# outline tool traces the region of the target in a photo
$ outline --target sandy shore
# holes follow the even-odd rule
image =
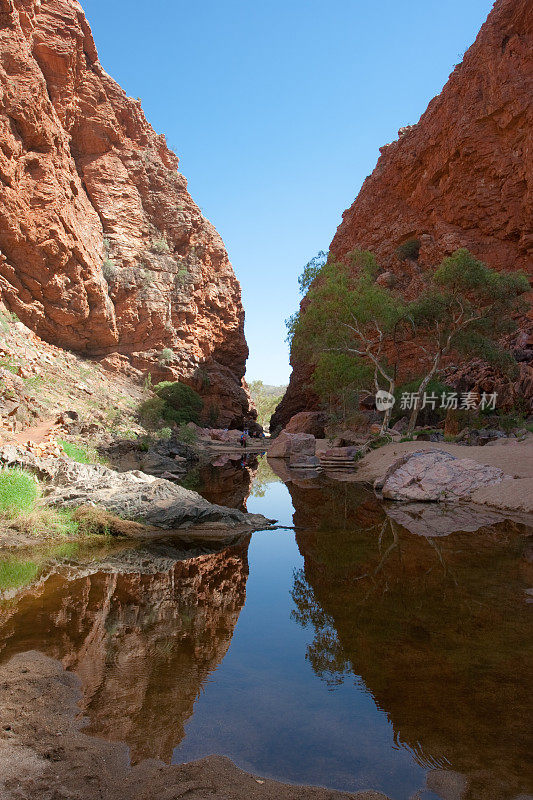
[[[511,477],[495,485],[476,490],[470,498],[474,502],[509,511],[533,513],[533,434],[524,441],[510,440],[500,440],[497,444],[482,446],[466,446],[441,442],[414,442],[392,443],[371,452],[360,461],[357,471],[357,480],[372,483],[378,478],[382,477],[395,460],[406,453],[424,450],[443,450],[458,458],[469,458],[486,465],[498,467]]]
[[[28,652],[16,656],[0,666],[0,797],[4,800],[37,800],[43,798],[68,798],[72,800],[172,800],[185,797],[189,800],[334,800],[389,800],[383,794],[371,791],[351,794],[318,788],[286,785],[244,772],[236,767],[227,757],[213,756],[183,765],[168,766],[157,760],[146,760],[131,768],[129,762],[127,746],[84,735],[77,703],[81,697],[78,678],[63,669],[60,663],[37,652]]]

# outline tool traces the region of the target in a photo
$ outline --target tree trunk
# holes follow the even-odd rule
[[[408,428],[405,435],[409,436],[412,434],[416,426],[422,398],[426,388],[433,376],[435,375],[440,358],[439,361],[435,361],[433,366],[429,373],[425,376],[420,385],[417,395],[415,403],[411,412]]]
[[[384,435],[388,429],[390,420],[392,413],[392,406],[385,411],[383,420],[380,432],[380,435]],[[388,390],[391,395],[394,395],[395,387],[395,383],[393,380],[389,380],[389,386]]]

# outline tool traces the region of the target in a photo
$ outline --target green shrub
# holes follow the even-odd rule
[[[208,412],[207,417],[208,425],[212,427],[216,427],[220,415],[220,411],[219,406],[215,404],[210,406]]]
[[[104,278],[108,284],[112,283],[116,278],[118,273],[118,269],[112,259],[107,256],[102,263],[102,271]]]
[[[511,432],[514,428],[521,428],[521,429],[525,427],[525,421],[523,416],[511,413],[507,414],[500,414],[498,420],[499,426],[503,431],[507,433]]]
[[[189,427],[185,424],[181,424],[175,433],[176,439],[184,444],[190,445],[194,445],[197,441],[198,437],[197,431]]]
[[[0,310],[0,330],[5,333],[7,333],[10,325],[18,321],[19,321],[16,314],[7,310]]]
[[[8,517],[16,517],[22,513],[33,512],[39,495],[38,485],[31,475],[18,468],[5,470],[0,473],[0,513]]]
[[[373,450],[377,449],[391,443],[393,438],[389,435],[382,435],[384,436],[379,436],[369,441],[369,449]]]
[[[425,389],[426,395],[436,395],[436,399],[435,410],[429,405],[419,411],[419,424],[423,425],[432,424],[444,418],[447,413],[446,409],[440,407],[442,393],[447,394],[454,391],[437,378],[432,378]],[[405,416],[410,416],[411,409],[401,409],[401,398],[404,393],[410,394],[417,392],[422,380],[420,378],[397,387],[394,393],[395,399],[395,404],[393,408],[392,421],[395,422]]]
[[[143,436],[139,438],[138,449],[142,452],[148,452],[149,449],[152,444],[152,440],[150,436]]]
[[[163,418],[168,421],[172,421],[181,424],[189,422],[193,422],[198,423],[203,404],[202,397],[190,387],[178,381],[174,382],[165,381],[156,385],[154,389],[157,397],[164,401],[163,414]]]
[[[198,367],[195,373],[195,377],[199,380],[201,388],[205,391],[210,385],[210,377],[208,372],[205,367]]]
[[[0,359],[0,367],[4,368],[13,374],[17,375],[20,368],[20,364],[16,364],[8,360],[4,359]]]
[[[170,250],[168,243],[164,237],[156,239],[152,242],[151,248],[155,253],[160,254],[164,254],[169,252]]]
[[[88,450],[81,446],[76,445],[68,441],[59,439],[58,442],[61,446],[67,456],[78,463],[87,464],[91,463],[91,461]]]
[[[408,259],[415,260],[418,258],[421,245],[420,241],[415,238],[411,238],[399,245],[396,250],[396,254],[399,258],[403,260]]]
[[[161,365],[165,365],[175,360],[175,355],[172,349],[168,348],[164,348],[158,355],[158,360]]]
[[[169,440],[172,436],[172,429],[169,427],[164,427],[159,431],[158,436],[161,439],[165,440]]]
[[[140,403],[138,414],[141,422],[148,428],[158,428],[162,419],[164,419],[164,413],[166,406],[165,400],[155,395]]]

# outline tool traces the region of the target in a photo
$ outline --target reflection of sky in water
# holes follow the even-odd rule
[[[246,603],[240,615],[229,651],[219,668],[209,677],[203,693],[196,702],[194,715],[186,725],[186,739],[174,752],[175,763],[217,753],[229,756],[241,767],[256,773],[290,782],[324,785],[347,790],[377,789],[397,800],[406,800],[425,785],[425,770],[417,764],[409,750],[395,744],[393,728],[384,712],[378,709],[363,684],[356,685],[353,677],[333,689],[315,675],[305,655],[313,633],[299,626],[290,616],[294,606],[290,593],[293,586],[293,572],[304,565],[291,531],[254,533],[249,550],[250,575],[247,582]],[[283,483],[268,484],[266,497],[248,498],[248,511],[277,518],[281,524],[291,525],[293,511],[288,490]],[[420,800],[431,800],[438,796],[425,790]]]
[[[285,484],[281,482],[273,482],[265,486],[265,493],[264,497],[258,497],[250,496],[247,501],[246,508],[249,513],[260,513],[267,517],[276,519],[280,525],[292,525],[292,519],[293,509],[289,492]]]

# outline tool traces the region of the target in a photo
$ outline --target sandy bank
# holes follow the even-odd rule
[[[206,800],[214,797],[220,800],[388,800],[383,794],[371,791],[352,794],[311,787],[290,786],[243,772],[225,757],[213,756],[183,765],[168,766],[157,760],[146,760],[130,768],[127,746],[84,735],[77,702],[81,698],[78,679],[71,673],[65,672],[59,662],[33,651],[15,656],[0,667],[0,797],[4,800],[35,800],[45,797],[75,798],[79,800],[172,800],[183,797],[193,800]]]
[[[424,450],[443,450],[458,458],[470,458],[482,464],[500,468],[512,478],[495,485],[476,490],[470,499],[475,502],[506,510],[533,513],[533,436],[529,436],[525,441],[505,440],[494,445],[482,446],[465,446],[440,442],[414,442],[392,443],[371,452],[361,460],[357,472],[357,480],[373,483],[376,479],[382,477],[395,460],[406,453]]]

